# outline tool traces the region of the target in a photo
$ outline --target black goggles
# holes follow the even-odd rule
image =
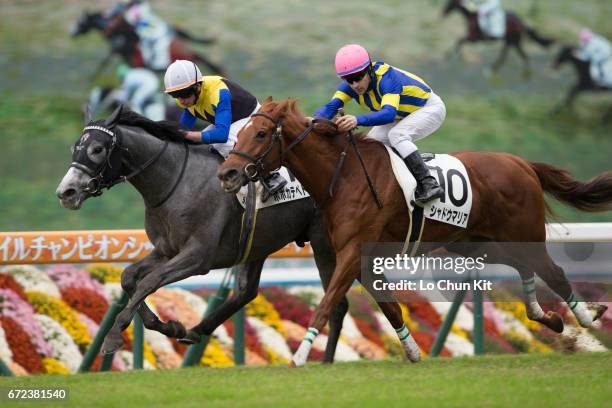
[[[182,89],[167,93],[173,98],[178,99],[185,99],[190,97],[196,93],[196,85],[194,85],[187,88]]]
[[[343,80],[350,84],[353,83],[361,81],[365,76],[368,72],[368,69],[364,69],[364,70],[344,76],[341,77],[342,79]]]

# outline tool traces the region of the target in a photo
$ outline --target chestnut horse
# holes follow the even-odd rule
[[[498,57],[492,66],[492,71],[497,71],[505,61],[508,52],[510,48],[514,48],[523,61],[524,76],[526,77],[530,74],[529,59],[523,48],[522,43],[523,36],[526,35],[535,42],[544,47],[550,46],[554,41],[541,35],[524,23],[516,14],[506,11],[506,31],[503,38],[495,38],[489,37],[482,32],[479,25],[477,12],[469,10],[464,4],[464,0],[449,0],[443,10],[443,16],[448,16],[451,12],[456,11],[460,12],[465,18],[467,25],[467,34],[456,41],[454,48],[454,53],[458,54],[465,43],[470,43],[488,41],[503,40],[504,44],[502,49]]]
[[[342,152],[347,142],[344,134],[318,120],[310,121],[301,114],[292,99],[276,103],[269,98],[241,131],[234,152],[219,168],[218,175],[225,190],[233,193],[251,178],[262,177],[282,163],[297,177],[323,211],[331,241],[337,255],[337,266],[326,292],[311,319],[309,331],[293,359],[295,366],[304,364],[312,342],[329,318],[330,313],[356,279],[360,280],[360,245],[369,242],[404,241],[409,227],[408,211],[402,191],[395,179],[386,148],[378,142],[360,138],[357,144],[383,207],[379,209],[372,197],[356,154],[350,150],[336,184],[333,197],[329,197],[329,187]],[[602,305],[594,305],[595,313],[583,302],[577,302],[563,270],[553,262],[546,250],[545,214],[549,209],[544,200],[545,192],[568,205],[587,212],[603,211],[612,208],[612,172],[606,172],[585,183],[574,180],[568,172],[547,164],[530,162],[511,154],[487,152],[461,152],[452,154],[464,164],[472,184],[473,200],[468,225],[465,229],[427,219],[421,242],[525,242],[536,243],[538,256],[525,256],[499,248],[494,254],[488,253],[488,263],[509,265],[518,270],[523,281],[528,317],[558,332],[563,331],[563,320],[554,312],[544,313],[537,301],[533,284],[534,272],[557,294],[569,304],[581,325],[587,327],[607,309]],[[392,302],[378,302],[381,309],[397,332],[411,361],[418,361],[418,345],[416,352],[408,341],[411,337],[404,324],[399,304]]]

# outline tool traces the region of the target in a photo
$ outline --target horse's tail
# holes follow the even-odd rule
[[[598,212],[612,209],[612,171],[605,172],[586,182],[581,182],[574,179],[568,171],[543,163],[529,162],[531,168],[536,172],[542,186],[543,190],[565,204],[577,209],[588,212]]]
[[[191,34],[184,30],[176,26],[172,27],[178,37],[186,40],[200,44],[209,45],[207,44],[212,44],[216,42],[216,38],[209,38],[195,37]]]
[[[526,32],[530,39],[531,39],[539,44],[544,47],[548,47],[554,43],[555,41],[554,39],[547,37],[545,37],[538,33],[536,30],[525,25],[524,27],[525,27]]]

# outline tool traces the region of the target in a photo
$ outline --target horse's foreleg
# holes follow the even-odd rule
[[[492,71],[496,73],[501,67],[505,61],[506,59],[509,47],[509,44],[506,42],[502,48],[496,60],[491,67]]]
[[[190,329],[185,338],[180,341],[184,343],[192,343],[199,342],[202,335],[211,335],[215,329],[257,296],[261,273],[265,259],[254,261],[240,267],[239,271],[236,277],[236,290],[233,295],[219,306],[211,315],[206,317],[198,324]]]
[[[523,76],[526,80],[527,79],[531,76],[531,71],[529,58],[528,56],[522,47],[520,40],[515,43],[515,49],[521,58],[523,62]]]
[[[126,307],[118,315],[113,325],[105,339],[102,348],[102,353],[105,354],[113,353],[122,346],[123,342],[121,334],[129,325],[136,311],[147,296],[153,293],[159,288],[167,284],[181,280],[201,272],[208,269],[204,263],[209,258],[202,253],[202,249],[199,244],[195,244],[191,248],[182,252],[161,267],[151,271],[139,281]]]
[[[313,343],[316,337],[323,328],[330,316],[333,309],[337,307],[341,300],[345,295],[354,280],[358,278],[360,269],[359,245],[354,245],[339,252],[337,256],[337,265],[325,294],[316,309],[310,320],[308,330],[306,335],[292,359],[292,366],[303,366],[306,362]]]
[[[401,309],[395,298],[391,292],[381,292],[374,289],[373,281],[370,276],[366,277],[362,276],[360,281],[365,288],[376,301],[385,316],[395,330],[400,341],[409,360],[414,363],[420,361],[421,355],[420,349],[403,320]],[[387,283],[387,278],[383,275],[378,275],[375,279],[382,280],[383,284]]]
[[[447,51],[446,55],[447,59],[455,58],[458,57],[462,57],[461,51],[464,44],[468,42],[470,38],[466,37],[461,37],[463,38],[458,39],[455,44],[454,47]]]
[[[170,259],[154,251],[141,260],[130,265],[122,272],[121,281],[122,288],[128,295],[131,298],[135,292],[138,282],[151,271],[156,268],[162,267]],[[180,322],[172,321],[165,323],[160,320],[149,308],[144,301],[138,308],[138,312],[142,319],[144,326],[148,329],[157,331],[169,337],[182,337],[185,333],[185,329]]]

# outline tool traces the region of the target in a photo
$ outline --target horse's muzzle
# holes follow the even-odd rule
[[[219,179],[224,190],[229,193],[235,193],[244,185],[248,182],[248,178],[241,172],[237,169],[233,168],[229,168],[220,170],[217,175]]]

